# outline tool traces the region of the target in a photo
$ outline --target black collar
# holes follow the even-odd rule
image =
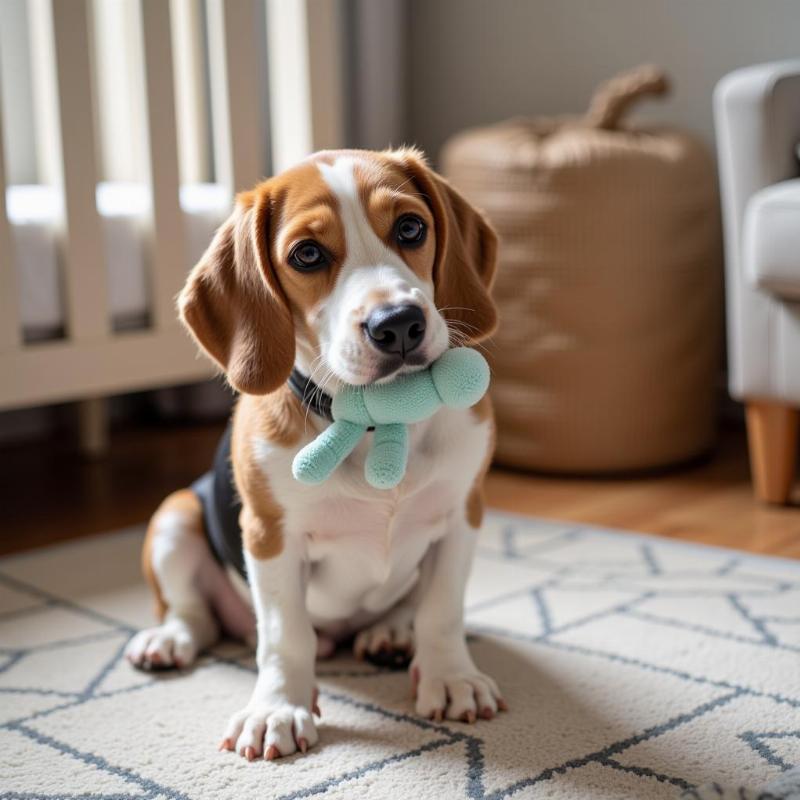
[[[326,393],[307,376],[302,373],[295,367],[290,374],[288,381],[288,386],[304,407],[309,409],[319,416],[333,422],[332,409],[332,397]]]

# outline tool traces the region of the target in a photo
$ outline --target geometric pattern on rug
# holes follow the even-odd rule
[[[485,522],[467,594],[467,621],[475,662],[498,680],[512,709],[488,724],[436,723],[414,717],[407,674],[380,670],[343,654],[317,665],[323,713],[320,744],[304,757],[254,763],[214,749],[228,716],[247,701],[255,670],[251,654],[235,643],[223,643],[184,673],[139,673],[122,659],[125,642],[138,627],[152,623],[149,594],[137,572],[141,527],[0,560],[0,797],[17,800],[43,798],[170,800],[202,798],[379,798],[409,795],[418,798],[673,798],[702,784],[762,786],[800,763],[800,564],[638,535],[492,513]]]

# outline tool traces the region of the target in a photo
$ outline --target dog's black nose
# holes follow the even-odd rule
[[[416,305],[386,305],[378,308],[371,313],[367,319],[365,325],[366,332],[371,343],[378,349],[386,353],[398,354],[403,357],[420,345],[424,337],[426,326],[425,317],[421,308]]]

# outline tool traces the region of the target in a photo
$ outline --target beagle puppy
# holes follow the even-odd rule
[[[343,384],[365,385],[426,367],[452,345],[475,344],[493,332],[497,314],[490,296],[496,257],[496,236],[482,215],[428,167],[418,150],[321,152],[237,197],[235,208],[189,276],[178,302],[180,317],[203,351],[217,364],[240,397],[212,471],[191,487],[167,496],[150,522],[143,550],[143,570],[153,590],[161,623],[134,636],[127,647],[127,659],[141,668],[187,667],[224,632],[255,643],[258,675],[250,702],[231,717],[220,746],[250,759],[273,759],[306,750],[317,742],[315,658],[331,654],[339,642],[353,639],[356,656],[378,658],[390,651],[408,652],[418,715],[439,720],[489,719],[506,707],[495,681],[476,667],[465,644],[463,595],[482,514],[482,482],[493,451],[493,416],[488,398],[468,410],[442,409],[430,419],[410,427],[408,471],[396,490],[374,490],[363,478],[369,435],[328,481],[318,486],[301,485],[291,476],[292,457],[329,423],[330,399]]]

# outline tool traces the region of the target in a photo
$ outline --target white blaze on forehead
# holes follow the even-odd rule
[[[319,163],[318,167],[324,179],[339,202],[340,212],[346,240],[346,259],[343,267],[348,268],[368,266],[390,265],[400,268],[413,278],[413,274],[399,255],[386,246],[376,234],[371,225],[363,206],[355,174],[357,166],[367,173],[372,166],[366,162],[348,156],[338,158],[331,164]]]

